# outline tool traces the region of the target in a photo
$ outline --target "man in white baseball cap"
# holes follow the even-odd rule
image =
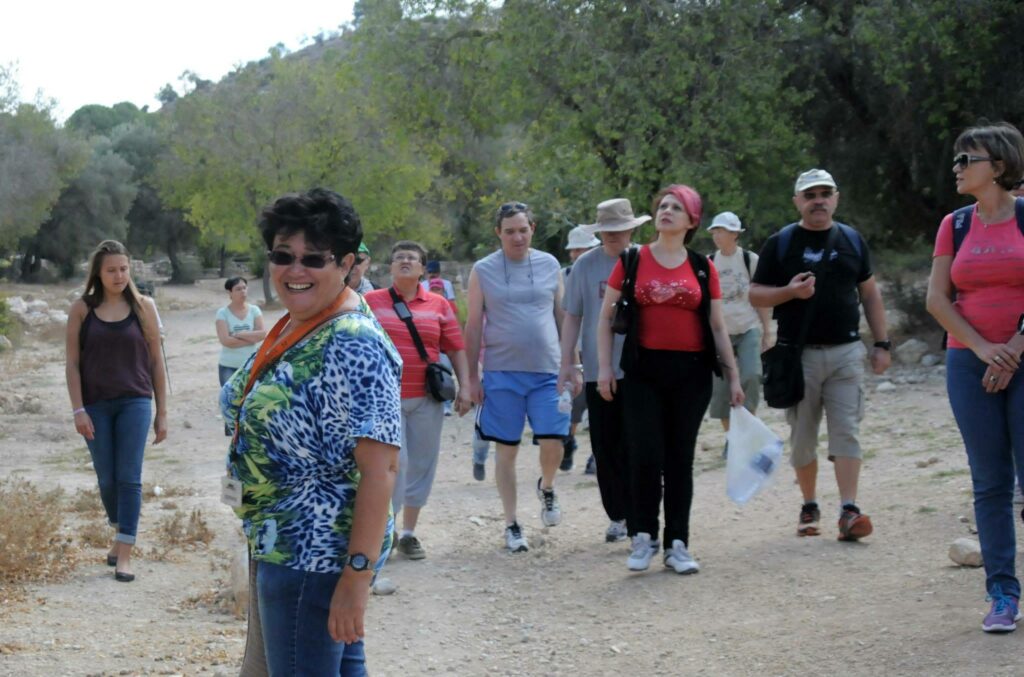
[[[718,272],[721,289],[723,315],[740,372],[740,379],[745,395],[744,405],[752,414],[756,412],[760,400],[761,354],[770,345],[771,313],[768,308],[754,308],[749,301],[748,293],[758,262],[758,255],[738,246],[738,240],[744,229],[738,216],[734,212],[727,211],[716,215],[708,229],[718,250],[710,257]],[[724,430],[729,431],[730,391],[728,382],[720,377],[714,377],[709,415],[720,420]]]
[[[561,364],[558,386],[584,390],[590,415],[589,431],[601,499],[610,522],[605,534],[606,543],[624,540],[628,537],[626,522],[629,496],[627,447],[623,426],[622,406],[623,397],[617,396],[610,402],[604,400],[597,391],[598,366],[597,351],[597,328],[607,280],[622,252],[629,246],[633,230],[651,219],[648,215],[634,216],[629,199],[615,198],[598,204],[596,222],[584,227],[587,231],[599,235],[602,246],[586,252],[575,262],[563,298],[564,316],[561,339]],[[613,361],[616,366],[617,392],[622,393],[624,388],[623,373],[618,367],[624,336],[615,335]],[[582,332],[582,378],[574,356]]]
[[[828,422],[828,458],[833,461],[840,498],[838,533],[840,541],[855,541],[872,533],[872,520],[855,504],[863,453],[858,439],[859,424],[863,411],[863,381],[865,349],[859,334],[860,305],[875,340],[869,359],[874,372],[881,375],[891,362],[882,297],[873,275],[867,243],[854,228],[832,220],[839,201],[838,185],[829,172],[816,168],[801,173],[795,180],[793,202],[802,218],[771,236],[763,246],[748,297],[754,306],[772,308],[778,323],[778,343],[802,348],[800,359],[804,383],[804,397],[785,411],[791,430],[791,460],[803,498],[797,530],[799,536],[818,536],[820,513],[816,499],[818,433],[823,412]]]

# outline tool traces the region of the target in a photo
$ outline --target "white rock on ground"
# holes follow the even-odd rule
[[[895,356],[901,363],[911,365],[919,363],[921,359],[928,351],[928,343],[916,338],[910,338],[895,349]]]
[[[949,551],[949,558],[960,566],[981,567],[983,563],[979,542],[973,539],[965,538],[957,538],[951,545]]]
[[[13,348],[13,345],[9,339],[4,335],[0,335],[0,352],[4,352]]]

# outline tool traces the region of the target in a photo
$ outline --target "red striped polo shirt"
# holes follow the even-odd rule
[[[464,349],[464,343],[457,319],[448,302],[443,296],[425,290],[418,284],[416,297],[407,303],[412,314],[413,320],[431,362],[438,361],[440,352],[450,352]],[[401,399],[426,396],[426,364],[419,355],[405,322],[397,317],[388,288],[365,293],[364,298],[398,350],[403,360],[403,368],[401,384]]]

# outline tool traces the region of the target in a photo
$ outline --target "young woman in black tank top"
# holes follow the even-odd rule
[[[161,442],[167,435],[166,392],[166,375],[162,367],[158,316],[153,300],[141,296],[131,279],[129,254],[121,243],[109,240],[100,243],[90,259],[88,276],[82,297],[72,304],[68,318],[66,374],[75,427],[87,442],[97,476],[102,501],[110,523],[117,531],[106,562],[115,568],[115,579],[126,583],[135,579],[131,571],[131,550],[135,542],[141,502],[141,473],[146,434],[152,417],[152,401],[155,397],[154,444]]]

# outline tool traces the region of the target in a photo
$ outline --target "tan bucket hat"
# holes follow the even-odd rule
[[[618,232],[633,229],[652,219],[650,215],[635,216],[629,200],[624,198],[616,198],[601,202],[597,207],[597,219],[595,223],[583,226],[590,233],[604,232]]]

